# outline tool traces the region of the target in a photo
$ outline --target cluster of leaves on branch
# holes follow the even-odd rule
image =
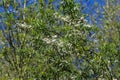
[[[120,78],[120,51],[120,30],[120,25],[119,20],[115,20],[120,16],[115,12],[112,14],[109,13],[109,7],[105,7],[104,23],[103,24],[104,28],[98,28],[95,24],[89,25],[85,19],[87,17],[81,11],[81,7],[79,3],[77,3],[73,0],[62,0],[59,6],[60,6],[58,10],[55,9],[54,4],[51,3],[54,1],[50,0],[47,4],[44,0],[40,0],[32,5],[26,6],[27,0],[24,0],[24,7],[20,7],[20,3],[15,0],[13,1],[7,0],[3,0],[5,1],[1,1],[1,5],[3,5],[6,12],[0,13],[0,16],[3,18],[2,23],[5,28],[0,30],[0,66],[1,64],[0,73],[0,79],[5,80],[42,80],[86,80],[88,79],[93,80],[102,79],[111,80]],[[9,7],[12,6],[14,11],[9,12]],[[117,6],[116,10],[119,9],[118,6]]]

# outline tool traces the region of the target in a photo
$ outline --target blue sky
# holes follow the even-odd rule
[[[86,5],[86,9],[87,7],[89,12],[89,8],[91,11],[91,8],[95,5],[93,4],[97,3],[101,6],[105,5],[104,1],[106,0],[81,0],[83,1],[79,0],[75,0],[75,2],[81,2],[83,4],[81,5]],[[34,2],[38,0],[28,0],[27,5],[27,6],[34,3]],[[59,2],[62,0],[54,0],[53,4],[54,3],[57,7],[59,4]],[[24,6],[23,5],[24,0],[16,0],[20,3],[20,7]],[[3,12],[4,10],[3,6],[0,7],[0,12]],[[47,3],[49,0],[46,0]],[[3,0],[0,0],[1,1]]]
[[[96,17],[97,21],[98,20],[99,22],[102,17],[102,13],[103,11],[102,6],[106,5],[105,4],[105,1],[104,3],[105,0],[75,0],[75,2],[80,3],[81,1],[81,5],[85,7],[82,11],[84,13],[89,15],[90,16]],[[54,0],[53,4],[58,8],[59,8],[59,4],[61,0]],[[36,1],[38,0],[28,0],[27,5],[28,6],[32,4]],[[12,6],[10,6],[7,12],[10,13],[10,12],[14,12],[15,11]],[[19,8],[20,7],[23,7],[23,4],[24,0],[17,0],[20,4]],[[5,12],[4,7],[2,6],[0,6],[0,13]],[[87,19],[89,23],[92,23],[92,21],[90,17],[87,18]],[[100,12],[99,16],[96,16],[99,14],[95,13],[99,10]],[[47,4],[49,0],[46,0]],[[95,6],[97,3],[98,7]],[[1,20],[1,16],[0,18]],[[1,1],[3,0],[0,0]]]
[[[84,8],[82,11],[84,14],[88,14],[90,16],[86,18],[88,22],[88,23],[92,24],[94,22],[91,20],[91,16],[95,18],[96,18],[97,22],[97,24],[101,24],[102,14],[104,12],[102,8],[104,5],[105,7],[105,2],[104,1],[106,0],[75,0],[75,2],[80,3],[82,4],[80,5],[85,7]],[[59,9],[59,4],[61,0],[52,0],[54,1],[53,3],[57,9],[58,7]],[[28,0],[27,5],[26,3],[27,6],[31,5],[36,1],[38,0]],[[8,13],[15,12],[15,11],[12,6],[9,6],[9,9],[7,11]],[[16,0],[20,3],[19,7],[23,7],[24,1],[25,0]],[[0,6],[0,14],[3,12],[5,12],[4,7],[5,6]],[[0,25],[0,29],[2,29],[2,26],[0,22],[1,27]],[[97,14],[97,12],[98,11],[101,13]],[[47,4],[49,0],[46,0]],[[94,5],[99,5],[97,7]],[[0,19],[3,19],[1,17],[0,15]],[[0,0],[1,3],[2,0]],[[100,27],[102,26],[100,25],[99,25]]]

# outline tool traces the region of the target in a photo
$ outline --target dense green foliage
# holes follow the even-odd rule
[[[6,11],[10,5],[13,5],[16,12],[9,13],[5,12],[0,14],[0,16],[6,18],[1,22],[6,26],[6,30],[0,30],[0,43],[2,46],[0,53],[0,79],[3,80],[99,80],[103,79],[107,80],[120,79],[120,22],[116,19],[120,16],[119,12],[120,8],[119,4],[115,5],[111,2],[103,9],[105,10],[103,22],[103,28],[99,28],[96,24],[89,25],[85,19],[87,16],[81,13],[81,7],[79,3],[75,3],[74,0],[63,0],[60,4],[60,9],[57,11],[52,3],[52,0],[50,0],[47,5],[44,0],[39,0],[39,4],[36,3],[26,8],[26,0],[24,0],[24,8],[18,8],[18,5],[16,1],[5,0],[0,4],[4,4]],[[17,13],[18,18],[15,17],[15,13]]]

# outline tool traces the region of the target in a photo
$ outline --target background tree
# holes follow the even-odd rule
[[[120,26],[119,20],[120,22],[119,16],[120,18],[119,11],[120,8],[119,3],[120,5],[119,1],[114,0],[110,0],[109,2],[108,0],[105,7],[103,7],[104,11],[103,20],[102,19],[103,23],[103,28],[101,29],[100,30],[97,34],[97,37],[99,45],[99,59],[100,61],[98,63],[101,70],[101,77],[104,77],[102,78],[113,80],[114,78],[118,79],[120,78],[119,71],[119,67],[120,67],[119,63],[119,59],[120,55],[119,57],[120,49],[119,51],[120,44],[119,44],[120,42],[119,37],[120,37],[119,33],[120,33],[119,29],[120,29],[119,25]]]

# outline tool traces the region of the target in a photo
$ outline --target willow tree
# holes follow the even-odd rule
[[[97,33],[98,30],[96,26],[92,25],[88,25],[88,24],[85,19],[87,17],[81,13],[81,9],[82,9],[79,3],[75,3],[75,1],[73,0],[63,0],[60,2],[58,10],[56,10],[55,6],[52,2],[54,1],[50,0],[49,2],[45,2],[45,0],[40,0],[34,4],[27,6],[27,0],[24,0],[24,4],[22,7],[22,3],[20,3],[15,0],[14,1],[10,0],[2,0],[1,5],[3,5],[5,10],[5,12],[0,14],[3,18],[2,22],[5,28],[4,30],[1,30],[0,34],[1,38],[2,46],[0,57],[1,60],[0,63],[2,66],[0,70],[1,72],[0,77],[7,80],[10,79],[26,80],[30,79],[47,80],[68,80],[73,79],[71,80],[90,79],[97,79],[101,77],[104,78],[111,76],[111,72],[106,75],[106,72],[111,71],[109,70],[108,69],[108,64],[104,62],[110,58],[102,51],[108,51],[102,45],[106,45],[105,41],[102,42],[103,36],[100,38],[101,42],[100,46],[96,44],[100,42],[95,41],[97,40],[92,41],[88,38],[93,36],[93,40],[94,39],[98,38],[99,39]],[[98,48],[100,47],[99,52],[96,51],[96,48]],[[10,11],[12,7],[12,12],[9,11],[10,8]],[[94,35],[91,33],[95,33]]]
[[[90,47],[88,37],[90,29],[91,31],[95,29],[94,28],[86,23],[85,18],[86,17],[82,14],[81,13],[81,8],[79,3],[75,3],[74,0],[64,0],[60,3],[59,7],[60,6],[58,11],[54,10],[54,6],[49,3],[46,8],[45,4],[44,5],[44,1],[41,6],[43,6],[44,7],[39,7],[39,9],[40,11],[38,16],[27,21],[32,22],[32,25],[34,30],[32,34],[33,36],[34,34],[34,42],[33,40],[34,45],[33,45],[35,50],[39,56],[38,57],[39,59],[43,59],[38,61],[38,69],[36,72],[37,75],[35,76],[39,79],[51,79],[56,80],[63,79],[61,80],[72,79],[88,79],[91,74],[87,72],[89,72],[89,68],[85,67],[87,66],[90,67],[90,65],[88,65],[90,57],[91,59],[92,57],[92,56],[90,53],[89,55],[91,46]],[[79,67],[79,62],[75,62],[85,58],[85,60],[84,64],[81,64],[82,68],[85,68],[83,69],[76,68]],[[86,70],[86,71],[83,70],[87,69]]]

